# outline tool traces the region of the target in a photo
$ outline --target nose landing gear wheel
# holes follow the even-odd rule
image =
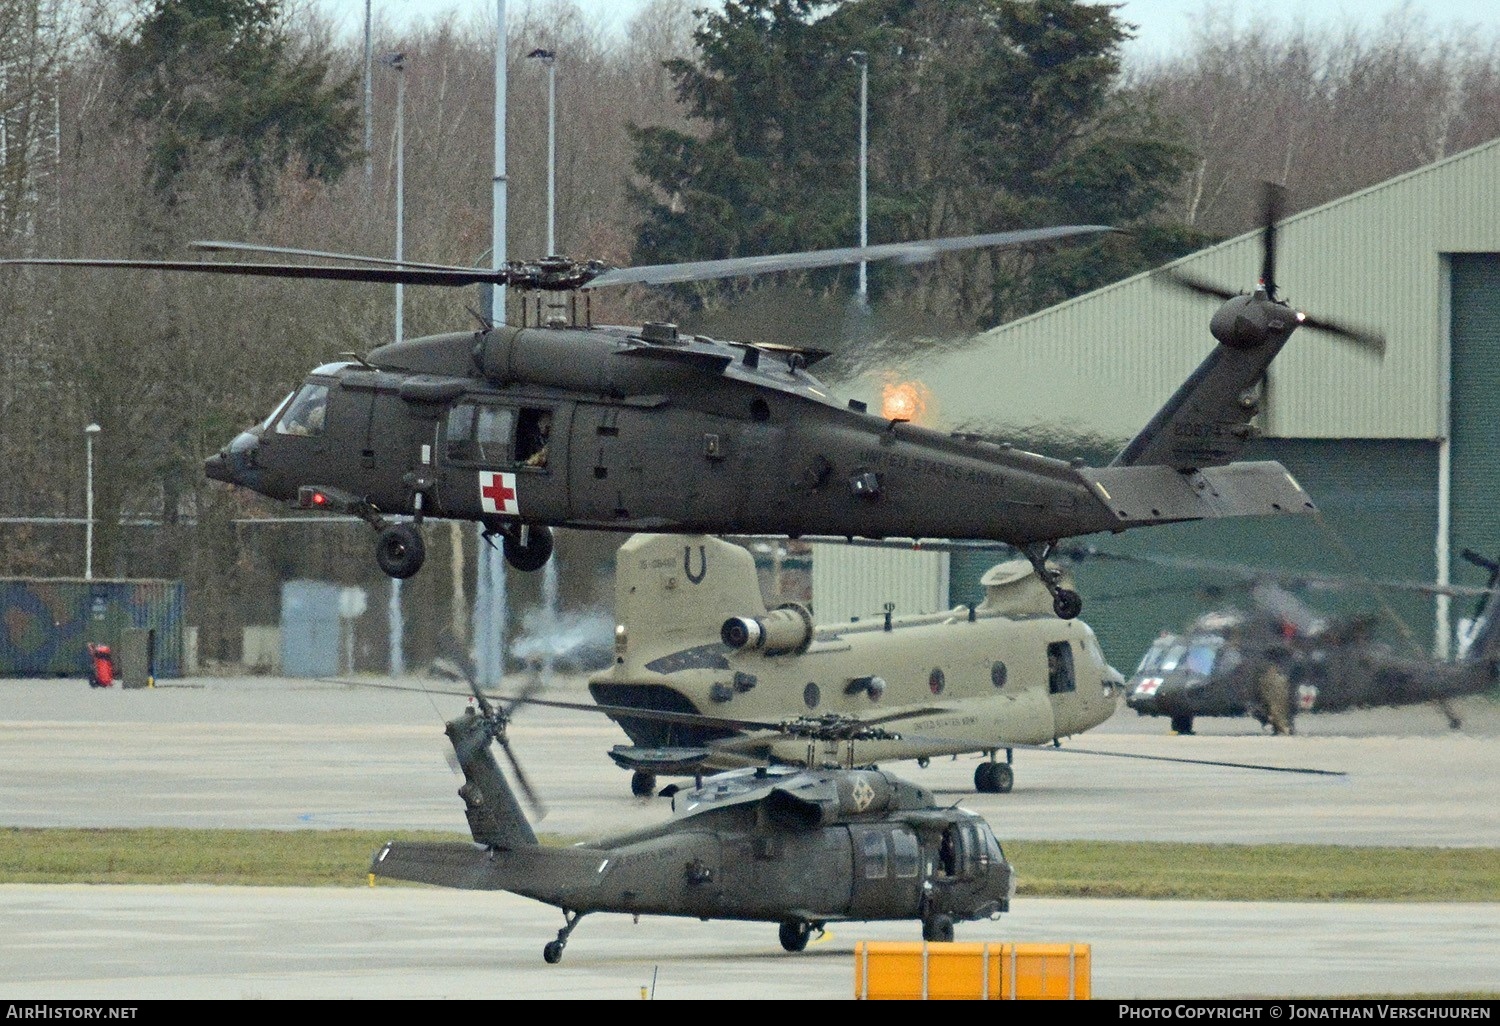
[[[780,924],[779,937],[782,947],[789,952],[802,952],[807,946],[811,930],[810,924],[799,921],[787,921]]]
[[[951,942],[954,938],[954,928],[952,918],[945,914],[936,914],[923,921],[923,940],[930,942]]]
[[[377,537],[375,552],[378,565],[389,577],[400,579],[409,578],[417,573],[425,563],[425,544],[421,534],[414,525],[404,523],[390,526],[381,531]]]
[[[632,773],[631,784],[631,793],[637,797],[649,797],[653,794],[656,784],[656,779],[654,775],[643,770],[637,770]]]

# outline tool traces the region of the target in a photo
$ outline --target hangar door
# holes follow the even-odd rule
[[[1500,557],[1500,486],[1500,253],[1451,254],[1451,384],[1450,399],[1451,471],[1451,575],[1454,583],[1483,584],[1480,572],[1459,557],[1464,548],[1472,548],[1492,558]],[[1468,602],[1458,605],[1467,616]]]

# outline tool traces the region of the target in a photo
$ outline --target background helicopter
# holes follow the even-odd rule
[[[546,963],[560,962],[570,934],[584,915],[597,912],[777,922],[784,950],[803,951],[812,933],[832,921],[920,919],[924,940],[952,941],[955,921],[995,918],[1008,909],[1015,892],[1015,875],[987,821],[966,809],[937,806],[931,793],[880,770],[757,768],[711,776],[697,789],[674,794],[673,819],[623,836],[561,848],[541,846],[490,746],[496,741],[508,757],[524,794],[535,799],[505,736],[510,712],[489,702],[466,663],[462,665],[476,704],[445,727],[466,782],[459,789],[475,844],[390,841],[373,857],[371,875],[466,889],[511,891],[561,908],[566,924],[542,951]],[[709,718],[641,712],[683,720]]]
[[[622,544],[616,556],[614,665],[589,681],[591,695],[603,705],[765,720],[815,715],[856,724],[906,708],[941,705],[902,725],[911,733],[860,742],[860,758],[872,762],[974,752],[988,756],[974,770],[975,788],[982,792],[1010,792],[1014,747],[1049,744],[1099,725],[1116,712],[1124,676],[1109,665],[1087,623],[1056,618],[1045,587],[1023,558],[996,565],[982,578],[987,597],[978,605],[930,614],[816,626],[810,610],[797,602],[765,607],[752,554],[743,546],[707,536],[635,535]],[[688,775],[799,757],[798,741],[725,726],[615,715],[633,744],[616,746],[609,755],[632,773],[632,792],[641,797],[654,791],[657,775]]]
[[[1485,588],[1401,584],[1426,592],[1479,596],[1468,634],[1455,661],[1401,654],[1374,637],[1375,616],[1329,617],[1314,612],[1277,581],[1259,573],[1251,581],[1252,608],[1206,612],[1185,630],[1164,633],[1151,645],[1126,686],[1126,705],[1142,715],[1169,716],[1174,732],[1190,735],[1196,716],[1252,716],[1278,734],[1293,733],[1297,715],[1374,707],[1438,703],[1455,729],[1462,723],[1447,701],[1490,692],[1500,681],[1500,636],[1492,603],[1500,572],[1500,564],[1465,549],[1464,557],[1490,574]]]
[[[531,321],[526,300],[521,325],[436,336],[378,347],[364,357],[319,367],[258,426],[242,433],[204,464],[207,476],[305,507],[356,514],[377,530],[376,559],[395,578],[415,574],[426,556],[420,526],[427,515],[479,521],[517,569],[537,570],[552,554],[551,525],[623,531],[984,539],[1017,545],[1037,571],[1061,618],[1079,615],[1079,595],[1059,585],[1045,558],[1059,538],[1207,518],[1309,512],[1313,502],[1278,462],[1235,462],[1252,430],[1255,385],[1295,329],[1304,324],[1351,338],[1349,330],[1302,315],[1276,299],[1269,277],[1255,295],[1230,297],[1210,324],[1219,345],[1107,468],[1053,460],[964,434],[951,436],[869,414],[861,402],[840,403],[807,370],[822,351],[684,337],[669,323],[630,328],[592,326],[587,311],[588,289],[639,283],[659,284],[890,259],[917,262],[954,249],[1052,242],[1108,228],[1077,226],[818,252],[623,269],[557,257],[493,270],[409,263],[228,243],[201,243],[205,248],[287,253],[341,262],[323,265],[168,261],[23,259],[3,263],[145,269],[445,286],[484,284],[571,295]]]

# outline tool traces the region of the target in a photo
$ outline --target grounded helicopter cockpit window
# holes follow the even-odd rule
[[[886,842],[884,834],[875,830],[864,833],[861,843],[865,879],[884,879],[888,874],[888,860]]]
[[[307,384],[299,390],[277,427],[278,434],[302,436],[320,436],[325,430],[326,408],[329,390],[328,386],[323,384]]]
[[[1175,670],[1186,654],[1187,646],[1180,644],[1173,644],[1162,657],[1158,669],[1163,674]]]
[[[1182,665],[1186,670],[1203,675],[1208,675],[1212,671],[1218,649],[1218,643],[1200,643],[1193,643],[1188,649]]]
[[[267,429],[275,422],[295,394],[295,392],[289,392],[274,408],[272,412],[264,419],[260,426],[262,430]]]
[[[510,462],[510,442],[513,435],[514,412],[508,408],[465,403],[453,407],[448,414],[445,436],[447,458],[454,461],[498,464]]]
[[[1003,851],[991,828],[986,824],[982,824],[978,828],[991,864],[998,865],[1004,861]]]

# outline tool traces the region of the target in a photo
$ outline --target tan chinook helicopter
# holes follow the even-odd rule
[[[522,323],[406,340],[318,367],[259,424],[242,432],[204,463],[206,476],[300,507],[354,514],[375,529],[377,562],[393,578],[413,576],[425,562],[424,518],[478,521],[518,570],[538,570],[552,556],[552,527],[635,532],[988,540],[1012,544],[1032,563],[1061,618],[1076,617],[1083,606],[1077,591],[1060,585],[1046,558],[1061,538],[1200,519],[1308,513],[1314,503],[1279,462],[1239,460],[1257,410],[1255,387],[1296,328],[1303,325],[1340,333],[1338,325],[1310,320],[1275,297],[1272,285],[1226,300],[1210,326],[1219,345],[1107,467],[1054,459],[968,434],[935,431],[873,413],[859,400],[840,400],[808,370],[826,351],[767,342],[728,342],[684,333],[666,322],[630,327],[593,325],[587,301],[593,288],[706,280],[887,260],[913,264],[967,248],[1052,244],[1109,230],[1102,226],[1070,226],[822,251],[627,268],[557,256],[493,269],[414,263],[237,243],[199,243],[206,249],[282,254],[320,263],[296,263],[27,258],[0,262],[456,287],[476,284],[524,289]],[[542,308],[540,295],[570,294]]]
[[[613,666],[589,679],[589,691],[601,705],[762,721],[821,717],[830,728],[846,723],[846,737],[831,729],[811,755],[803,739],[706,724],[612,714],[634,744],[613,747],[610,758],[633,773],[631,788],[639,797],[653,793],[657,775],[686,775],[773,762],[840,765],[982,752],[973,780],[980,792],[1003,793],[1013,789],[1013,748],[1048,744],[1095,727],[1115,713],[1124,677],[1108,663],[1092,630],[1080,619],[1059,619],[1046,589],[1024,558],[1001,563],[983,575],[984,601],[939,613],[819,625],[806,606],[791,601],[766,609],[752,553],[740,545],[709,536],[634,535],[617,551],[615,589],[616,636]],[[920,706],[927,713],[903,721],[899,732],[866,733],[871,721]],[[1059,570],[1059,580],[1071,588],[1071,577]],[[841,749],[857,743],[857,757]]]

